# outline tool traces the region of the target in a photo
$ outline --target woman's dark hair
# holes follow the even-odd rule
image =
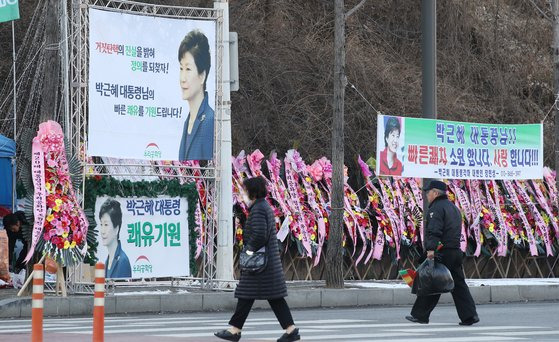
[[[198,30],[191,30],[184,38],[179,46],[178,57],[179,62],[188,51],[193,57],[199,74],[205,71],[204,92],[206,89],[206,84],[211,64],[211,60],[208,39],[203,33]]]
[[[384,136],[385,146],[388,146],[387,139],[390,133],[396,130],[400,133],[401,132],[401,128],[399,120],[393,117],[389,117],[385,125]]]
[[[104,214],[108,214],[114,227],[118,227],[118,234],[119,236],[122,223],[122,214],[121,207],[119,202],[113,199],[109,198],[102,205],[99,212],[99,220]]]
[[[256,199],[265,198],[268,192],[266,186],[266,182],[264,178],[260,176],[256,177],[248,178],[243,181],[243,185],[246,190],[248,195],[250,199]]]

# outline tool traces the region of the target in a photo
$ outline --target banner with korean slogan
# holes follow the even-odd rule
[[[89,8],[89,107],[87,152],[89,156],[111,157],[124,159],[159,160],[212,160],[214,153],[217,55],[216,50],[216,22],[212,20],[175,19],[113,12]]]
[[[19,11],[18,0],[0,0],[0,23],[19,19],[20,18],[19,13]]]
[[[376,174],[383,176],[458,179],[541,179],[543,175],[543,126],[539,124],[487,124],[456,122],[440,120],[378,115],[377,122],[377,153]]]
[[[138,278],[153,277],[186,276],[190,275],[188,223],[188,203],[185,198],[175,197],[159,197],[155,198],[139,197],[114,197],[102,196],[96,198],[95,207],[95,216],[98,234],[97,240],[99,244],[97,255],[99,261],[105,262],[106,278]]]

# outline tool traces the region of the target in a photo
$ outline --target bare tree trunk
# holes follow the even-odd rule
[[[554,74],[554,100],[557,101],[557,97],[559,93],[559,22],[558,24],[559,16],[559,0],[552,0],[553,22],[553,52]],[[556,102],[554,102],[555,125],[555,142],[554,146],[555,158],[555,170],[559,170],[559,111]],[[559,187],[559,175],[556,175],[556,183],[558,189]]]
[[[326,255],[326,286],[329,288],[343,288],[344,284],[343,277],[343,264],[342,245],[343,223],[343,189],[344,181],[343,177],[344,145],[344,101],[346,80],[344,71],[345,67],[345,25],[344,0],[335,0],[335,37],[334,48],[335,52],[334,65],[334,87],[332,145],[332,180],[330,225],[327,252]]]
[[[60,66],[59,55],[60,44],[59,25],[59,0],[48,0],[47,13],[43,14],[46,16],[46,25],[45,38],[46,48],[44,49],[45,63],[47,67],[44,71],[44,79],[41,99],[40,114],[40,123],[56,117],[58,94],[60,80],[59,73]]]

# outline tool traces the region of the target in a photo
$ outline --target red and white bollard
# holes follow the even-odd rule
[[[93,314],[93,342],[104,342],[104,309],[105,287],[105,265],[100,262],[96,264],[95,269],[94,307]]]
[[[44,296],[44,269],[42,264],[35,264],[33,273],[32,312],[32,342],[43,342],[43,318]]]

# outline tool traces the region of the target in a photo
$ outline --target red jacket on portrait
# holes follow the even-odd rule
[[[396,156],[396,155],[393,156],[393,160],[392,167],[388,167],[387,154],[387,149],[389,148],[385,148],[380,154],[380,174],[383,175],[396,176],[400,176],[402,175],[403,167],[402,163],[400,162]]]

